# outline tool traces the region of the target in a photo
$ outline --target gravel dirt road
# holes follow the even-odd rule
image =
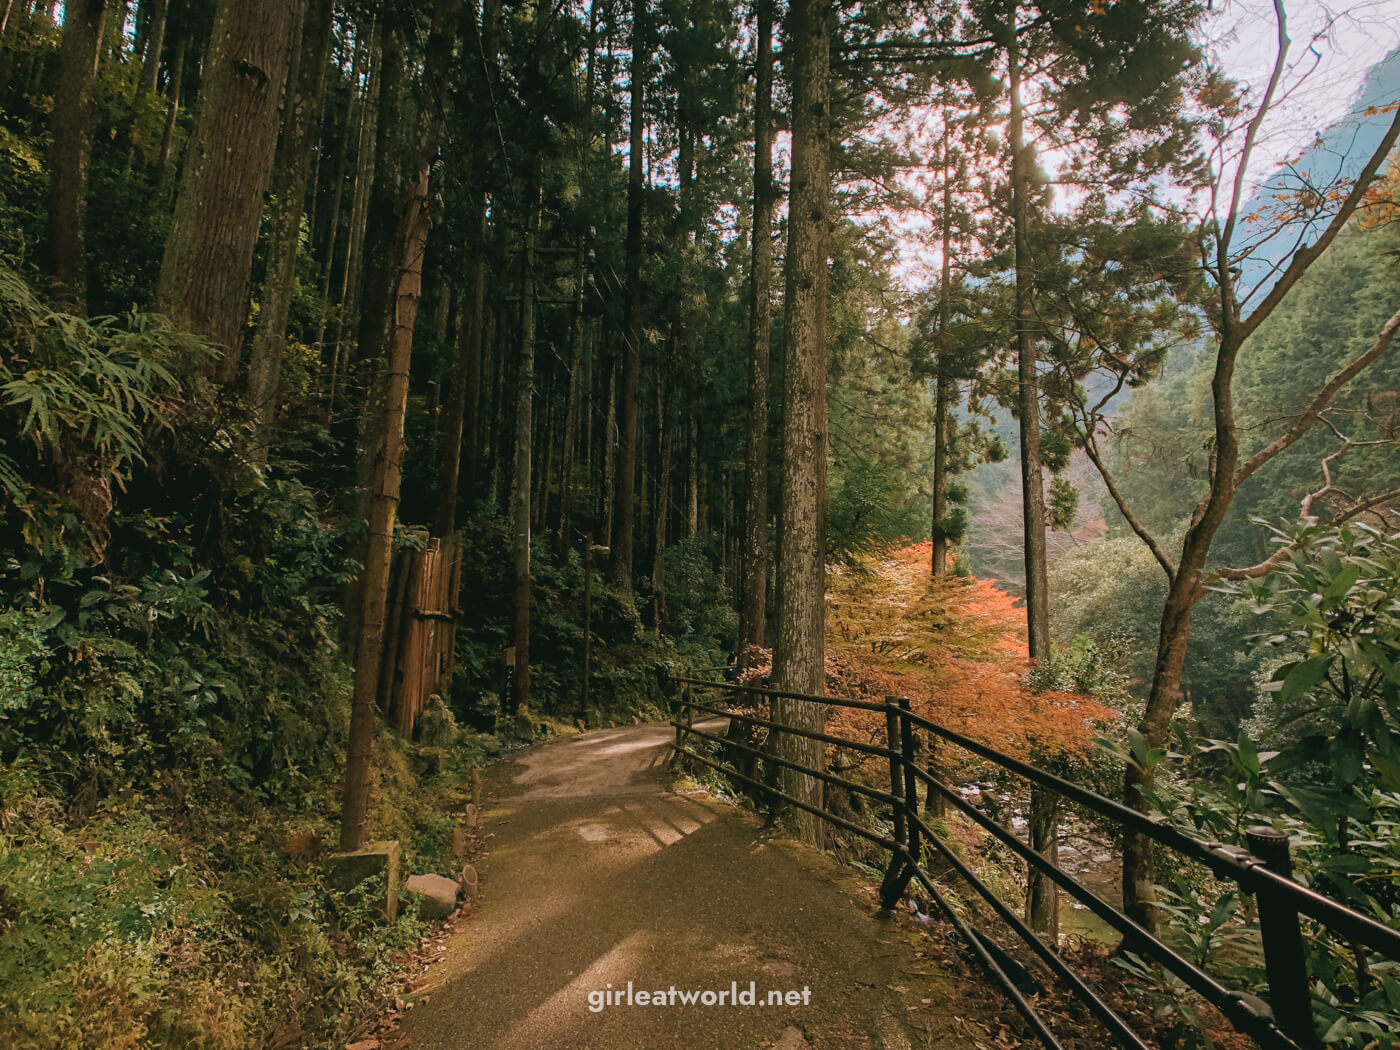
[[[527,750],[493,769],[483,823],[487,854],[478,862],[483,898],[452,934],[446,959],[404,1021],[415,1050],[595,1050],[868,1048],[875,1050],[972,1045],[951,1032],[953,985],[913,952],[916,936],[904,920],[879,919],[867,883],[825,856],[764,830],[752,816],[698,792],[673,792],[664,769],[672,730],[661,725],[595,731]],[[670,987],[679,992],[748,990],[751,981],[762,1005],[670,1005]],[[766,1005],[767,994],[806,990],[807,1003]],[[610,991],[624,994],[631,981],[634,1005],[600,1005]],[[638,991],[667,993],[667,1005],[637,1005]]]

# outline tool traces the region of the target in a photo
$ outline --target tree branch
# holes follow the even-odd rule
[[[1368,366],[1384,354],[1400,327],[1400,309],[1386,323],[1372,347],[1357,357],[1326,383],[1286,433],[1257,453],[1235,471],[1233,482],[1236,488],[1272,459],[1298,441],[1315,423],[1337,392]]]
[[[1318,240],[1311,245],[1298,249],[1292,256],[1290,263],[1262,301],[1241,323],[1239,339],[1242,343],[1273,311],[1312,264],[1328,247],[1344,227],[1365,196],[1380,169],[1400,138],[1400,110],[1397,110],[1392,122],[1341,205]]]
[[[1148,548],[1167,575],[1169,583],[1175,579],[1176,570],[1174,565],[1153,536],[1135,516],[1102,460],[1094,433],[1096,429],[1086,416],[1084,423],[1086,453],[1098,471],[1113,501],[1129,526]]]

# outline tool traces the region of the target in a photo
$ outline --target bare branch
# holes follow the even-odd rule
[[[1292,549],[1291,545],[1280,546],[1269,558],[1254,565],[1244,568],[1223,568],[1216,571],[1213,575],[1216,579],[1238,581],[1261,578],[1266,576],[1285,561]]]
[[[1268,317],[1317,258],[1323,253],[1345,226],[1365,196],[1380,169],[1400,138],[1400,109],[1398,109],[1389,127],[1327,227],[1315,243],[1295,251],[1288,266],[1263,300],[1241,323],[1239,338],[1241,343]]]
[[[1335,519],[1334,523],[1340,524],[1394,500],[1400,499],[1400,487],[1379,494],[1357,503]]]
[[[1271,108],[1286,66],[1289,43],[1286,15],[1282,0],[1273,0],[1277,29],[1277,50],[1274,65],[1262,99],[1248,125],[1234,179],[1225,227],[1220,236],[1217,246],[1217,268],[1221,283],[1223,313],[1227,324],[1234,319],[1235,310],[1233,282],[1227,277],[1230,265],[1229,252],[1247,179],[1250,161],[1261,127]]]
[[[1083,420],[1085,436],[1085,451],[1100,475],[1113,501],[1129,526],[1148,548],[1166,574],[1169,582],[1175,579],[1176,567],[1152,535],[1133,513],[1102,459],[1097,444],[1095,433],[1097,426],[1086,416]]]
[[[1372,347],[1352,361],[1323,386],[1306,409],[1297,419],[1286,433],[1257,453],[1235,471],[1233,484],[1236,488],[1255,473],[1265,464],[1299,440],[1316,422],[1336,394],[1358,374],[1384,354],[1400,327],[1400,309],[1387,322]]]

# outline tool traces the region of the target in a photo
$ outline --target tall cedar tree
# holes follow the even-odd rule
[[[71,0],[66,4],[61,49],[61,70],[50,121],[52,140],[49,152],[51,179],[50,206],[50,250],[55,297],[59,304],[80,316],[85,314],[87,289],[84,238],[95,110],[94,88],[101,51],[106,0]]]
[[[387,359],[378,407],[377,438],[368,497],[366,556],[358,590],[361,607],[355,650],[355,674],[343,794],[340,848],[347,851],[361,848],[365,843],[376,711],[384,651],[385,620],[394,531],[402,485],[405,421],[412,349],[429,231],[430,168],[438,153],[446,111],[436,100],[444,100],[462,0],[434,0],[432,23],[425,49],[424,104],[419,107],[420,122],[413,151],[413,171],[396,213],[394,256],[396,266]]]
[[[299,47],[289,79],[283,142],[273,177],[267,252],[267,272],[262,291],[258,327],[253,340],[248,372],[247,396],[254,423],[253,454],[264,458],[272,442],[290,309],[296,286],[295,274],[300,245],[304,205],[320,128],[321,112],[334,10],[333,0],[308,0]]]
[[[828,358],[827,335],[828,262],[830,255],[830,50],[835,11],[829,0],[795,0],[789,7],[788,24],[791,58],[785,65],[792,102],[792,152],[786,287],[788,343],[784,364],[783,461],[781,471],[781,528],[778,559],[777,624],[772,677],[776,689],[821,696],[825,686],[825,523],[828,432],[827,379]],[[783,699],[774,704],[776,720],[801,729],[821,730],[825,707],[815,702]],[[784,734],[781,745],[787,761],[820,769],[826,758],[820,742]],[[823,793],[821,780],[784,768],[785,792],[807,805],[820,810]],[[814,814],[801,810],[793,815],[797,831],[806,842],[820,842],[821,824]]]
[[[641,286],[644,137],[648,9],[646,0],[634,0],[630,68],[630,113],[626,259],[628,300],[624,338],[624,355],[617,398],[621,413],[617,454],[610,567],[612,580],[625,606],[633,606],[633,554],[635,523],[635,483],[637,470],[638,406],[642,333],[642,290]]]
[[[220,0],[203,72],[203,81],[172,226],[161,265],[156,298],[158,306],[180,328],[198,333],[225,349],[214,375],[221,382],[231,382],[238,374],[251,268],[280,125],[278,116],[293,43],[303,4],[297,0]]]
[[[773,23],[773,0],[757,0],[756,6],[753,215],[752,224],[752,260],[749,338],[750,348],[746,460],[746,490],[740,597],[739,648],[741,662],[749,647],[765,645],[766,602],[770,563],[768,548],[768,446],[771,318],[772,312],[771,287],[773,266],[772,227],[777,190],[773,177],[772,105],[774,56],[772,45]]]

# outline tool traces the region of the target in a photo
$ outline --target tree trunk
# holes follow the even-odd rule
[[[932,538],[931,575],[936,578],[947,573],[948,539],[943,527],[947,511],[949,416],[950,387],[954,384],[948,374],[946,342],[950,319],[951,269],[951,167],[949,163],[950,113],[945,108],[943,139],[943,186],[942,201],[939,345],[935,352],[935,421],[934,466],[932,489]]]
[[[787,294],[788,347],[784,364],[785,404],[781,495],[783,527],[780,532],[777,634],[774,650],[773,682],[781,690],[820,695],[824,693],[825,526],[827,450],[827,364],[826,325],[830,244],[830,36],[834,13],[829,0],[793,0],[789,10],[792,58],[786,65],[792,100],[792,149]],[[774,704],[777,722],[818,731],[825,722],[821,704],[785,699]],[[790,761],[819,769],[824,765],[824,748],[819,742],[786,735],[780,738],[781,754]],[[816,808],[822,807],[822,781],[785,768],[782,781],[788,794]],[[814,815],[800,811],[794,816],[797,833],[807,842],[821,841],[821,825]]]
[[[948,540],[944,530],[947,513],[947,491],[948,477],[947,464],[949,411],[948,379],[944,373],[945,367],[941,361],[936,364],[938,370],[935,382],[934,459],[932,503],[933,536],[932,541],[931,568],[932,576],[936,578],[945,574],[948,569]]]
[[[182,35],[175,45],[172,69],[168,79],[166,98],[166,115],[157,167],[157,197],[162,201],[167,200],[174,176],[173,164],[174,141],[183,86],[184,69],[188,47],[186,38]]]
[[[1058,864],[1060,798],[1056,794],[1038,785],[1031,785],[1028,827],[1030,847],[1053,864]],[[1045,936],[1050,945],[1056,944],[1059,931],[1059,906],[1058,889],[1053,880],[1031,868],[1028,873],[1027,921],[1033,930]]]
[[[426,163],[419,168],[400,220],[399,278],[395,290],[395,319],[381,407],[381,420],[368,525],[368,540],[360,589],[361,610],[356,649],[356,669],[343,800],[340,849],[349,851],[361,848],[365,842],[372,753],[376,722],[376,697],[384,649],[384,629],[394,526],[401,488],[405,408],[407,404],[413,331],[422,287],[422,264],[429,228],[428,209],[429,169]]]
[[[611,578],[625,609],[633,610],[633,554],[638,427],[638,392],[642,330],[642,294],[641,287],[643,180],[645,101],[647,0],[634,0],[632,53],[630,62],[631,98],[626,259],[628,291],[628,308],[624,339],[624,356],[619,394],[621,416],[613,511],[614,515],[610,562]]]
[[[62,69],[50,119],[52,142],[49,152],[51,176],[50,209],[50,243],[54,296],[58,307],[76,315],[85,317],[87,288],[84,238],[95,111],[94,88],[101,51],[106,0],[70,0],[66,5],[60,52]]]
[[[139,6],[134,54],[140,57],[141,67],[137,83],[137,90],[129,113],[123,124],[123,135],[129,142],[125,171],[129,173],[134,165],[137,151],[133,130],[147,104],[146,100],[157,91],[169,7],[168,0],[147,0]]]
[[[377,112],[387,118],[377,122],[371,177],[365,187],[365,229],[361,232],[358,289],[354,294],[358,317],[358,356],[363,386],[355,427],[355,515],[360,518],[369,517],[375,459],[381,438],[376,429],[384,417],[373,409],[386,396],[382,386],[388,375],[379,366],[386,353],[390,302],[396,283],[397,194],[400,164],[399,137],[387,115],[399,113],[404,70],[403,43],[394,31],[381,34]],[[358,580],[351,583],[347,593],[345,627],[349,639],[360,636],[358,619],[363,603]],[[341,362],[347,389],[351,377],[352,356],[348,346]]]
[[[229,383],[238,373],[243,330],[248,308],[248,284],[279,127],[278,111],[302,4],[296,0],[220,0],[204,68],[199,104],[170,234],[161,265],[156,301],[178,328],[201,334],[225,350],[214,370],[216,380]]]
[[[322,307],[314,344],[319,358],[324,345],[330,317],[330,291],[339,241],[342,208],[346,182],[351,178],[351,131],[360,128],[363,117],[357,105],[363,106],[362,94],[358,89],[368,52],[365,36],[358,34],[351,62],[350,78],[343,118],[335,118],[341,129],[340,149],[334,178],[334,184],[328,216],[324,251],[320,254],[324,261],[319,286],[319,295]],[[373,26],[368,32],[372,36]]]
[[[587,238],[582,232],[578,236],[575,253],[573,280],[574,297],[570,331],[570,370],[563,451],[560,473],[560,502],[556,547],[562,557],[570,545],[569,538],[577,447],[584,401],[591,402],[591,393],[584,383],[585,326],[584,297],[586,284]],[[577,141],[577,159],[579,184],[583,193],[589,192],[593,143],[593,109],[596,92],[596,70],[598,26],[602,5],[596,0],[590,0],[582,122]]]
[[[541,397],[542,411],[536,414],[533,462],[534,466],[532,514],[532,530],[537,533],[545,531],[546,526],[555,442],[557,435],[557,398],[558,370],[546,360],[544,370],[547,376],[542,385]]]
[[[1171,721],[1179,701],[1194,605],[1206,593],[1199,582],[1208,550],[1224,512],[1194,521],[1184,540],[1182,559],[1170,584],[1163,609],[1154,672],[1144,716],[1138,728],[1149,748],[1161,746],[1167,741]],[[1123,909],[1128,916],[1154,934],[1159,929],[1155,890],[1154,842],[1142,834],[1125,831],[1123,849]],[[1139,789],[1152,787],[1153,773],[1131,762],[1125,767],[1124,802],[1141,812],[1149,812],[1149,804]],[[1235,456],[1231,450],[1224,455],[1233,474]],[[1233,498],[1232,490],[1225,504]]]
[[[606,387],[607,397],[607,412],[604,420],[602,505],[600,509],[600,516],[604,524],[604,535],[612,537],[616,517],[615,506],[618,437],[617,408],[618,366],[615,353],[610,363]]]
[[[1032,662],[1048,657],[1050,649],[1046,534],[1040,434],[1037,351],[1033,334],[1034,316],[1029,238],[1029,165],[1031,161],[1024,142],[1020,55],[1014,28],[1014,7],[1008,55],[1010,89],[1009,142],[1011,152],[1011,186],[1015,247],[1015,290],[1021,466],[1023,497],[1024,555],[1029,652]]]
[[[768,432],[770,361],[772,254],[771,232],[777,191],[772,176],[773,0],[757,0],[756,89],[754,120],[755,163],[752,232],[752,298],[750,312],[750,366],[748,380],[745,523],[741,566],[739,642],[740,666],[748,666],[744,654],[750,646],[763,647],[766,639],[766,591],[769,572],[768,531]]]
[[[333,17],[334,0],[308,0],[300,50],[295,60],[295,77],[287,92],[286,124],[281,153],[273,178],[270,230],[267,247],[267,274],[262,290],[259,322],[252,346],[248,377],[248,399],[254,430],[253,455],[263,461],[272,443],[289,314],[296,287],[296,267],[301,239],[301,228],[312,154],[316,147]]]
[[[514,583],[512,609],[512,641],[515,648],[514,702],[517,719],[528,719],[530,700],[530,673],[529,652],[530,626],[532,409],[535,348],[535,245],[540,218],[541,192],[536,181],[526,225],[523,261],[521,316],[521,345],[516,383],[516,407],[513,482],[511,492],[513,529]]]
[[[334,418],[339,383],[348,363],[348,335],[358,304],[364,269],[362,259],[366,228],[366,211],[374,177],[378,130],[378,118],[386,55],[383,29],[377,24],[371,28],[368,81],[362,95],[350,213],[338,301],[336,334],[327,393],[328,412]]]
[[[464,293],[460,298],[457,337],[458,358],[451,382],[448,408],[443,428],[442,455],[434,530],[438,536],[447,537],[455,531],[462,465],[465,458],[468,480],[466,495],[470,506],[475,469],[476,408],[481,374],[481,344],[485,283],[485,264],[479,241]]]
[[[584,342],[584,326],[582,312],[583,264],[582,238],[580,238],[580,249],[576,254],[574,312],[570,328],[570,361],[568,370],[564,424],[558,481],[559,497],[559,511],[557,519],[556,548],[561,557],[570,545],[568,535],[570,524],[579,427],[580,403],[582,395]]]
[[[138,91],[144,95],[154,94],[157,86],[168,16],[169,6],[168,0],[152,0],[150,13],[144,29],[141,47],[142,57],[142,68]]]
[[[673,432],[675,424],[675,388],[674,377],[677,345],[680,335],[681,325],[673,324],[665,364],[658,371],[656,387],[657,411],[658,462],[654,516],[654,550],[652,581],[654,625],[658,635],[665,632],[667,623],[665,581],[665,553],[667,542],[668,511],[672,481]]]
[[[1008,54],[1010,89],[1009,139],[1012,152],[1012,200],[1015,246],[1015,289],[1024,540],[1029,653],[1032,662],[1046,659],[1050,654],[1047,556],[1039,413],[1038,354],[1032,331],[1034,314],[1029,236],[1029,156],[1024,142],[1020,55],[1015,30],[1015,10],[1013,6]],[[1054,862],[1058,849],[1057,798],[1038,785],[1030,786],[1031,847]],[[1049,878],[1032,870],[1029,874],[1027,917],[1033,929],[1054,939],[1058,932],[1058,890]]]

